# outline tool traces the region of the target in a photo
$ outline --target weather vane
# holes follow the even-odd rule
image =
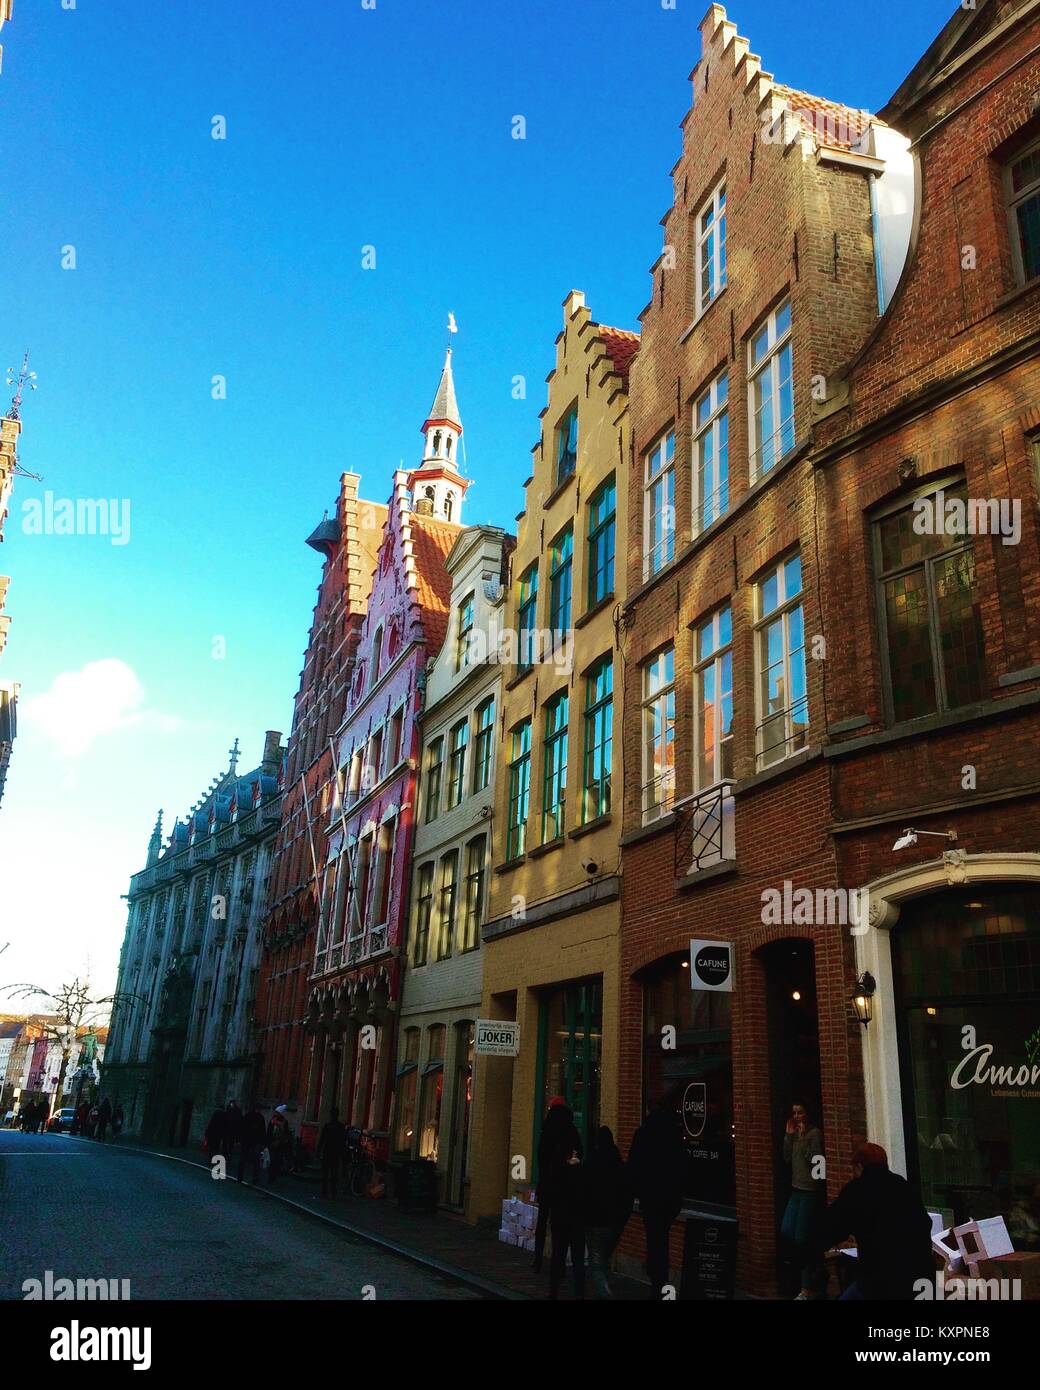
[[[29,353],[26,349],[21,369],[16,375],[14,367],[8,368],[7,385],[16,387],[15,393],[7,418],[15,420],[20,420],[19,408],[22,402],[24,386],[28,383],[32,392],[37,389],[36,381],[37,373],[29,370]]]

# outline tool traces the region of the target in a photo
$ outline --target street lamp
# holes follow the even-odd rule
[[[957,832],[952,829],[942,832],[918,831],[912,828],[906,828],[893,845],[893,853],[916,845],[919,836],[926,836],[945,839],[952,844],[957,842]]]
[[[856,988],[851,999],[858,1021],[866,1028],[872,1018],[872,999],[876,989],[876,981],[869,971],[863,974],[856,982]]]

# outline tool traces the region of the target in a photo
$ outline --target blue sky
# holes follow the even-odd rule
[[[141,866],[157,807],[182,815],[225,763],[235,735],[251,768],[268,727],[287,732],[321,561],[302,541],[332,503],[341,470],[361,472],[364,496],[385,501],[393,467],[419,461],[420,428],[439,377],[449,309],[456,313],[455,366],[471,485],[464,519],[510,526],[519,507],[565,293],[582,288],[595,318],[631,329],[647,297],[685,111],[705,0],[569,0],[345,0],[217,0],[189,7],[152,0],[17,0],[0,76],[5,254],[0,262],[0,367],[30,348],[40,390],[25,404],[21,462],[45,481],[17,480],[0,559],[13,625],[0,676],[21,681],[23,717],[0,816],[0,975],[0,984],[28,979],[52,986],[88,966],[99,992],[113,987],[129,875]],[[860,107],[881,107],[954,10],[952,0],[876,0],[868,6],[741,0],[729,12],[776,80]],[[23,504],[49,490],[57,497],[129,500],[130,538],[26,534]],[[227,399],[211,399],[213,375],[226,377]],[[527,140],[510,138],[516,114],[526,117]],[[513,376],[527,378],[527,400],[512,398]],[[213,116],[226,118],[227,139],[211,138]],[[375,247],[376,269],[362,270],[362,247]],[[61,268],[65,246],[75,247],[76,269]]]

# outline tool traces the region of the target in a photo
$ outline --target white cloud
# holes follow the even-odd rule
[[[65,759],[83,756],[100,735],[128,729],[149,728],[169,732],[179,728],[182,720],[147,708],[144,689],[134,670],[126,663],[114,657],[87,663],[80,671],[64,672],[55,677],[49,690],[19,703],[19,719],[37,730],[54,745],[55,751]]]

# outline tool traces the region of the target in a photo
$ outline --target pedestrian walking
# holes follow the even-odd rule
[[[97,1124],[97,1138],[102,1142],[105,1140],[107,1128],[111,1120],[112,1112],[112,1107],[110,1101],[106,1096],[102,1101],[98,1109]]]
[[[240,1142],[243,1117],[242,1112],[235,1098],[230,1098],[225,1108],[226,1121],[225,1126],[225,1156],[230,1164],[236,1145]]]
[[[218,1156],[225,1157],[226,1151],[226,1142],[227,1122],[226,1111],[222,1106],[218,1106],[212,1113],[204,1133],[204,1142],[209,1160]]]
[[[99,1109],[97,1105],[92,1105],[88,1113],[87,1128],[88,1137],[94,1139],[99,1117]]]
[[[634,1135],[629,1155],[628,1166],[634,1192],[638,1199],[645,1229],[647,1270],[654,1298],[660,1300],[669,1278],[669,1231],[682,1206],[686,1169],[686,1153],[678,1114],[663,1099],[652,1109]]]
[[[292,1132],[286,1117],[287,1107],[283,1104],[276,1107],[267,1128],[267,1146],[270,1156],[270,1163],[268,1171],[268,1184],[272,1185],[286,1168],[292,1169]]]
[[[585,1166],[584,1179],[585,1201],[585,1230],[589,1259],[589,1272],[595,1299],[608,1299],[612,1297],[609,1282],[609,1274],[612,1257],[631,1212],[634,1200],[630,1176],[609,1128],[603,1125],[598,1132],[594,1146]]]
[[[536,1272],[540,1272],[543,1264],[544,1250],[549,1221],[549,1206],[543,1195],[541,1178],[544,1173],[552,1130],[550,1119],[553,1109],[567,1105],[563,1096],[553,1096],[549,1103],[549,1108],[543,1121],[537,1151],[538,1180],[536,1184],[535,1193],[538,1210],[535,1235],[535,1245],[533,1267]]]
[[[321,1166],[321,1194],[323,1198],[336,1198],[340,1168],[344,1157],[347,1138],[347,1127],[340,1121],[338,1107],[332,1107],[327,1121],[321,1130],[317,1146],[317,1153]]]
[[[238,1181],[242,1184],[247,1165],[251,1172],[251,1185],[256,1186],[262,1168],[261,1155],[266,1145],[267,1130],[262,1112],[254,1103],[243,1118],[241,1132],[241,1147],[238,1170]]]
[[[825,1200],[822,1162],[824,1157],[823,1136],[804,1102],[796,1101],[792,1105],[783,1140],[783,1160],[791,1168],[791,1189],[781,1224],[781,1244],[792,1267],[800,1271],[800,1289],[797,1300],[808,1300],[825,1296],[827,1277],[826,1268],[818,1258],[813,1259],[812,1234]]]
[[[916,1281],[925,1280],[934,1291],[935,1263],[932,1252],[931,1220],[918,1193],[904,1178],[889,1169],[886,1152],[880,1145],[865,1143],[853,1154],[853,1178],[826,1210],[819,1225],[818,1248],[820,1252],[849,1237],[854,1237],[857,1249],[855,1281],[839,1297],[844,1301],[870,1300],[909,1301],[917,1296]]]
[[[113,1137],[117,1137],[121,1132],[125,1122],[124,1109],[121,1104],[117,1104],[113,1113],[112,1124]]]
[[[549,1299],[556,1299],[565,1273],[568,1251],[572,1260],[575,1297],[584,1298],[585,1244],[583,1220],[584,1197],[582,1164],[583,1148],[570,1108],[562,1103],[551,1105],[544,1124],[539,1146],[539,1206],[546,1204],[552,1243]]]

